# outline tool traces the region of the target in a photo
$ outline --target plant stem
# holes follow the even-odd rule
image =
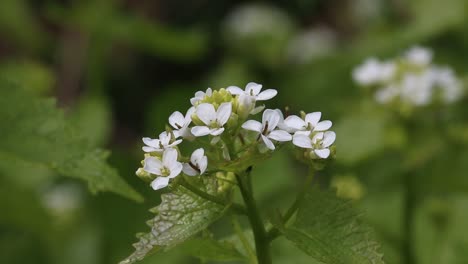
[[[182,177],[181,176],[180,184],[187,189],[192,192],[205,199],[217,204],[221,205],[225,207],[228,207],[238,214],[241,214],[246,215],[247,211],[245,207],[241,205],[236,203],[232,203],[228,204],[222,199],[213,195],[207,193],[199,189],[192,185],[188,182]]]
[[[249,172],[247,172],[242,175],[236,174],[236,178],[238,182],[240,191],[244,201],[247,211],[247,216],[253,231],[258,264],[271,264],[272,260],[270,254],[270,247],[269,242],[265,228],[258,209],[253,195]]]
[[[257,264],[257,259],[254,251],[249,242],[242,229],[238,220],[235,215],[232,215],[231,218],[232,224],[235,231],[245,249],[251,264]]]
[[[404,239],[402,244],[403,256],[405,264],[412,264],[416,263],[415,260],[413,244],[414,243],[413,236],[413,229],[412,227],[414,219],[415,201],[415,187],[414,182],[413,175],[409,173],[406,173],[405,178],[405,189],[403,209],[403,229]]]

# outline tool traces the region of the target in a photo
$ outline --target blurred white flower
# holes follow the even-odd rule
[[[337,40],[336,33],[330,29],[323,27],[318,28],[314,28],[305,32],[301,33],[296,36],[288,43],[287,52],[287,56],[289,61],[293,63],[303,64],[308,63],[314,60],[325,56],[329,54],[335,50],[337,45]]]
[[[177,150],[173,149],[166,149],[163,153],[162,160],[156,157],[145,157],[143,169],[148,172],[155,175],[160,176],[151,182],[152,189],[157,190],[166,187],[168,184],[170,179],[177,177],[181,172],[183,167],[182,163],[178,162],[178,154]]]
[[[389,80],[394,77],[396,70],[396,65],[392,62],[381,62],[374,58],[369,58],[361,65],[354,69],[353,74],[353,78],[358,84],[367,86],[368,85],[373,85],[382,82],[390,81]]]
[[[207,157],[204,153],[204,149],[203,148],[199,148],[192,153],[189,163],[184,163],[183,166],[183,172],[187,175],[191,176],[202,175],[205,171],[207,169],[208,161]]]
[[[331,131],[324,132],[320,132],[316,134],[311,138],[308,136],[303,134],[297,133],[293,136],[293,144],[299,147],[307,149],[311,149],[311,153],[320,158],[325,159],[329,157],[331,152],[329,148],[334,142],[336,138],[335,132]]]
[[[187,112],[185,116],[181,113],[178,111],[174,112],[169,118],[169,124],[175,129],[173,132],[176,138],[178,137],[187,138],[193,138],[193,136],[190,131],[189,126],[191,124],[192,120],[191,116],[195,111],[195,107],[191,107]]]
[[[207,103],[203,103],[199,105],[196,109],[196,113],[198,117],[206,126],[194,126],[191,130],[192,134],[197,137],[209,135],[218,136],[224,132],[224,126],[227,122],[232,112],[232,103],[226,102],[220,105],[216,111],[215,108],[212,104]]]
[[[433,53],[432,51],[426,48],[418,46],[415,46],[406,51],[404,56],[408,61],[408,62],[412,64],[421,66],[425,66],[430,64],[432,59]]]
[[[293,138],[287,131],[281,130],[274,130],[278,125],[280,120],[280,116],[276,110],[268,109],[263,112],[262,123],[254,120],[249,120],[245,122],[242,126],[244,129],[260,133],[259,138],[261,138],[264,143],[268,149],[273,150],[275,149],[275,145],[271,140],[282,142],[289,141]]]
[[[182,141],[181,139],[175,140],[176,135],[173,134],[165,131],[166,132],[162,132],[159,136],[159,139],[152,139],[148,137],[145,137],[141,140],[148,146],[143,146],[142,149],[145,152],[162,152],[166,149],[168,148],[172,148],[181,143]]]

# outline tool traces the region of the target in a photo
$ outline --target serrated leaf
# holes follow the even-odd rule
[[[40,164],[56,171],[65,176],[86,180],[92,191],[110,191],[135,200],[142,200],[142,197],[119,176],[116,170],[106,164],[107,152],[93,148],[65,119],[62,111],[56,108],[54,100],[37,97],[20,88],[0,80],[0,150],[1,156],[9,156],[13,159],[19,159],[27,162]]]
[[[383,255],[378,252],[379,245],[372,240],[372,236],[370,231],[361,221],[359,215],[351,206],[350,202],[345,201],[337,198],[334,194],[314,189],[307,193],[299,208],[295,223],[288,227],[280,227],[287,239],[294,243],[297,247],[315,259],[326,264],[363,264],[367,263],[378,264],[383,264]]]
[[[152,220],[148,221],[148,225],[152,228],[150,233],[138,235],[140,241],[134,244],[135,250],[133,254],[121,262],[121,264],[133,263],[142,259],[151,252],[156,252],[163,249],[168,249],[181,243],[192,237],[202,230],[206,228],[223,214],[225,209],[224,207],[203,198],[181,186],[176,186],[171,192],[161,195],[161,204],[150,211],[157,214]],[[200,190],[215,196],[217,192],[217,183],[215,178],[211,177],[203,177],[197,185]]]
[[[225,261],[244,260],[245,258],[236,248],[233,244],[226,241],[217,241],[211,238],[196,238],[183,243],[178,249],[179,251],[188,255],[199,258],[202,260],[221,261]]]

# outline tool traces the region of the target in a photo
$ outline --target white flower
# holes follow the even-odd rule
[[[411,63],[416,65],[421,66],[429,65],[431,62],[433,54],[431,50],[423,47],[417,46],[415,46],[408,50],[405,54],[405,58]]]
[[[376,101],[382,104],[385,104],[390,102],[395,98],[399,96],[401,92],[401,87],[396,85],[388,85],[376,91],[374,97]]]
[[[363,64],[359,66],[354,70],[352,74],[354,80],[358,83],[362,85],[372,85],[380,82],[384,82],[390,80],[394,75],[396,71],[396,65],[392,62],[386,62],[380,63],[376,58],[371,58],[366,60]]]
[[[152,139],[148,137],[145,137],[141,140],[148,146],[143,146],[142,149],[145,152],[163,152],[165,149],[174,147],[182,142],[182,140],[180,139],[175,141],[171,143],[172,138],[173,140],[173,136],[172,134],[165,131],[166,132],[162,132],[159,136],[159,139]]]
[[[190,131],[189,126],[191,123],[192,119],[191,117],[195,110],[195,107],[191,107],[187,112],[185,116],[181,113],[178,111],[174,112],[169,118],[169,124],[175,129],[173,132],[176,138],[177,137],[189,138],[193,137],[193,136]]]
[[[208,97],[212,96],[212,90],[211,88],[207,88],[206,92],[200,91],[198,91],[196,92],[194,97],[190,99],[191,104],[195,106],[197,102],[204,100],[204,99],[207,95]]]
[[[204,150],[203,148],[199,148],[192,153],[189,163],[184,163],[183,166],[183,172],[187,175],[191,176],[202,175],[205,171],[207,167],[208,163],[207,156],[204,155]]]
[[[320,132],[314,135],[311,140],[310,136],[302,134],[295,134],[293,138],[293,144],[299,147],[309,149],[314,153],[317,157],[325,159],[329,157],[330,153],[329,147],[333,144],[336,138],[335,132],[331,131],[327,131],[325,132]]]
[[[271,99],[277,95],[277,91],[274,89],[268,89],[261,92],[262,86],[263,85],[255,83],[251,82],[246,85],[245,91],[236,86],[230,86],[225,89],[232,94],[238,96],[239,103],[241,108],[240,112],[246,112],[252,114],[256,114],[262,111],[265,107],[264,105],[255,107],[256,101],[263,101]]]
[[[254,82],[251,82],[246,85],[245,91],[240,88],[236,86],[229,86],[229,87],[225,89],[228,90],[231,94],[236,95],[240,95],[245,94],[245,95],[253,97],[256,101],[263,101],[271,99],[277,95],[277,91],[274,89],[268,89],[261,92],[262,86],[261,84],[258,84]]]
[[[274,150],[275,146],[271,140],[280,141],[280,142],[289,141],[292,139],[292,136],[287,132],[283,130],[274,130],[278,125],[281,118],[279,113],[276,110],[268,109],[263,112],[262,123],[254,120],[249,120],[245,122],[242,126],[242,128],[260,133],[259,139],[260,137],[264,143],[269,150]]]
[[[156,157],[146,157],[144,161],[144,165],[143,169],[148,172],[160,176],[151,182],[152,189],[157,190],[166,187],[168,184],[170,179],[174,178],[180,174],[183,167],[182,163],[177,161],[178,154],[177,150],[173,149],[166,149],[163,153],[162,160]]]
[[[463,92],[461,84],[457,77],[455,75],[452,69],[445,67],[432,67],[434,78],[435,86],[441,90],[442,94],[442,98],[446,103],[450,103],[458,100],[461,96]]]
[[[287,127],[288,127],[295,132],[298,131],[303,134],[308,135],[313,132],[320,131],[325,131],[332,127],[332,122],[328,120],[320,121],[321,116],[321,112],[314,112],[306,115],[304,120],[301,118],[295,115],[288,116],[284,121]]]
[[[232,112],[232,103],[226,102],[220,105],[216,111],[213,105],[208,103],[203,103],[199,105],[196,110],[197,117],[207,126],[196,126],[191,129],[192,134],[198,137],[207,135],[218,136],[224,132],[224,126],[227,122]]]

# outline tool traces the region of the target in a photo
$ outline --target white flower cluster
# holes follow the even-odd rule
[[[396,102],[412,106],[423,106],[428,105],[436,101],[440,101],[446,103],[452,103],[461,97],[462,93],[462,86],[460,81],[455,75],[452,69],[435,65],[431,63],[433,54],[431,50],[416,46],[404,53],[404,55],[394,60],[386,61],[380,61],[375,58],[368,59],[353,71],[353,78],[359,85],[376,88],[374,96],[378,103],[387,104]]]
[[[257,106],[257,102],[271,99],[277,95],[277,91],[273,89],[262,90],[262,85],[251,82],[243,89],[235,86],[231,86],[225,89],[215,90],[209,88],[204,92],[199,90],[190,101],[192,106],[185,115],[177,111],[170,115],[168,130],[161,133],[157,139],[143,138],[145,157],[142,168],[137,171],[137,175],[150,179],[152,188],[157,190],[168,186],[170,180],[183,173],[189,176],[196,176],[203,175],[208,169],[208,163],[213,164],[210,168],[213,172],[223,170],[217,164],[231,160],[232,154],[238,159],[242,159],[242,148],[251,147],[260,156],[266,151],[275,150],[275,144],[291,141],[296,146],[308,153],[307,157],[311,159],[327,159],[331,153],[330,146],[334,143],[336,134],[329,130],[333,122],[326,120],[321,122],[321,112],[316,112],[302,115],[302,118],[293,114],[285,118],[279,109],[265,109],[264,105]],[[202,146],[194,151],[190,158],[182,156],[178,147],[185,139]],[[247,120],[250,115],[259,113],[263,111],[262,122],[254,120]],[[222,156],[216,155],[216,149],[223,149]],[[201,138],[207,136],[212,139],[207,142]],[[214,151],[204,149],[215,147]]]

